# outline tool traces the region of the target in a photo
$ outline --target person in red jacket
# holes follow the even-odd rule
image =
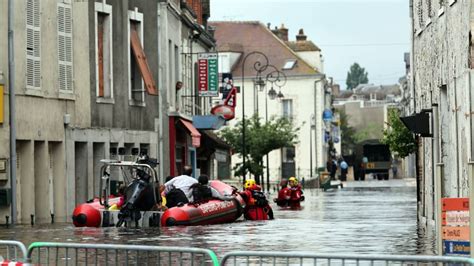
[[[305,200],[303,193],[303,192],[297,178],[293,177],[290,177],[289,180],[290,189],[289,187],[290,193],[289,206],[294,209],[298,209],[301,207],[300,202]]]
[[[264,220],[273,219],[273,212],[264,194],[261,190],[261,187],[252,179],[247,179],[244,185],[244,190],[241,192],[239,192],[246,204],[244,211],[244,217],[248,220]]]
[[[278,192],[278,197],[274,199],[274,201],[277,205],[281,207],[285,207],[289,206],[290,194],[290,189],[288,186],[288,182],[286,179],[282,179],[282,180],[280,183],[280,188]]]

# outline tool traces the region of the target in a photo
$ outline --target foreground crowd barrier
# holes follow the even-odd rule
[[[291,252],[237,251],[224,254],[220,261],[212,250],[199,248],[134,245],[99,244],[77,243],[36,242],[31,244],[28,249],[21,242],[0,240],[0,265],[114,265],[212,265],[216,266],[223,265],[351,265],[359,266],[366,265],[374,266],[381,265],[437,265],[474,265],[474,259],[459,257],[433,256],[361,255],[326,254],[302,252]]]
[[[394,265],[392,266],[403,265],[474,265],[474,259],[458,257],[434,256],[419,256],[397,255],[356,255],[334,254],[327,254],[300,252],[270,252],[258,251],[254,252],[240,251],[230,252],[225,254],[221,261],[221,265],[323,265],[327,266],[342,265],[354,265],[359,266],[368,265],[372,266],[383,265]]]

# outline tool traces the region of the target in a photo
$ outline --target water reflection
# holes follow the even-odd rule
[[[214,250],[219,256],[226,252],[237,250],[300,251],[349,253],[408,254],[433,254],[434,237],[418,228],[416,216],[416,191],[414,187],[405,187],[401,188],[381,188],[347,189],[324,192],[317,190],[305,190],[306,200],[301,211],[281,210],[274,205],[275,221],[240,221],[230,224],[203,226],[148,229],[100,228],[76,228],[69,224],[61,224],[30,226],[20,226],[0,229],[0,239],[20,240],[28,246],[31,242],[40,241],[105,243],[138,244],[152,245],[185,246],[207,248]]]

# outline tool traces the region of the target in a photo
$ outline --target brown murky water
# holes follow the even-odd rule
[[[412,186],[385,188],[375,188],[368,186],[359,188],[347,188],[333,191],[305,190],[306,199],[303,203],[304,207],[301,211],[281,210],[274,205],[275,221],[239,221],[234,223],[208,226],[178,227],[151,229],[97,228],[76,228],[69,224],[22,226],[11,228],[0,227],[0,239],[21,241],[26,245],[39,241],[136,244],[198,247],[212,249],[220,257],[226,252],[238,250],[261,251],[305,251],[325,253],[329,252],[367,254],[433,254],[434,246],[434,239],[424,234],[417,226],[416,211],[416,189]]]

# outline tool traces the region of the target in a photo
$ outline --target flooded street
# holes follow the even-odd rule
[[[271,221],[244,221],[240,219],[237,223],[207,226],[179,227],[137,230],[110,228],[76,228],[69,224],[63,224],[28,226],[19,226],[15,228],[0,228],[0,239],[21,241],[27,245],[36,241],[109,243],[199,247],[212,249],[220,257],[226,252],[238,250],[263,251],[301,251],[370,254],[432,254],[434,240],[420,232],[417,225],[416,212],[416,189],[414,185],[394,187],[374,187],[370,184],[378,181],[365,181],[363,185],[352,183],[343,189],[325,192],[314,189],[305,189],[306,201],[302,203],[305,208],[299,211],[281,210],[273,205],[276,219]],[[276,195],[273,191],[271,198]]]

